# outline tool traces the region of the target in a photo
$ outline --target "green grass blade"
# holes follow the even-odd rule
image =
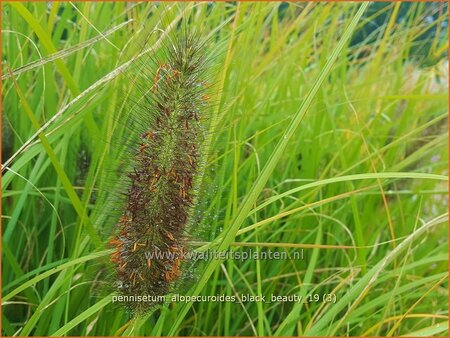
[[[115,293],[111,293],[99,301],[76,317],[71,320],[66,324],[49,336],[56,337],[60,337],[65,335],[69,333],[69,331],[87,319],[94,314],[98,312],[112,301],[112,297]]]
[[[314,324],[309,330],[305,332],[305,336],[313,336],[327,334],[335,332],[339,327],[334,326],[329,326],[335,318],[337,318],[341,310],[355,301],[355,303],[367,293],[369,289],[377,280],[377,278],[381,271],[401,253],[406,249],[411,242],[419,237],[432,227],[443,223],[448,219],[447,214],[438,217],[426,223],[411,234],[386,256],[383,260],[379,262],[364,275],[342,298],[331,307],[329,311]],[[327,332],[323,332],[328,325]]]
[[[1,301],[6,301],[10,299],[22,291],[34,285],[38,282],[50,276],[55,273],[91,260],[106,256],[107,255],[112,253],[112,250],[105,250],[98,252],[94,253],[78,258],[77,258],[53,268],[29,280],[18,287],[3,297]]]

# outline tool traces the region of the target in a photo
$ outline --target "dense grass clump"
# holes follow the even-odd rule
[[[2,2],[2,335],[44,336],[273,335],[363,336],[440,335],[448,334],[448,229],[447,225],[448,189],[448,60],[447,5],[442,3],[387,3],[382,6],[355,2],[238,3]],[[174,286],[180,278],[175,260],[163,266],[132,254],[148,246],[152,240],[180,248],[193,247],[195,252],[238,252],[241,258],[225,257],[198,262],[195,282],[186,290]],[[116,303],[115,278],[105,266],[113,254],[119,274],[125,261],[116,254],[125,247],[136,267],[118,279],[133,283],[133,270],[141,273],[143,279],[168,282],[169,287],[159,288],[143,283],[138,274],[134,286],[138,292],[167,293],[166,302],[157,303],[141,315],[131,316],[127,308]],[[205,80],[187,63],[181,37],[185,23],[190,32],[200,32],[205,46],[195,50],[193,61],[214,53],[215,68]],[[151,233],[142,235],[127,224],[132,213],[143,223],[151,223]],[[141,99],[148,99],[148,109],[135,118],[130,108]],[[203,239],[184,237],[192,219]],[[193,168],[210,174],[207,179],[194,183],[190,174]],[[132,86],[135,77],[148,80],[147,86]],[[169,231],[154,230],[159,218]],[[113,248],[106,245],[112,233],[116,237]],[[179,46],[177,55],[169,55],[172,45]],[[190,204],[201,206],[190,217]],[[132,205],[142,201],[143,206],[133,210]],[[256,259],[271,252],[271,259]],[[121,204],[114,196],[122,191]],[[147,115],[146,123],[135,123]],[[200,297],[185,300],[178,296]],[[179,92],[176,99],[168,93]]]

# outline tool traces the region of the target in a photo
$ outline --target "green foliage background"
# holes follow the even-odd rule
[[[371,5],[359,21],[361,3],[184,3],[66,2],[38,3],[2,2],[2,303],[2,335],[343,335],[446,335],[448,328],[447,154],[448,132],[447,8],[442,4],[411,3],[406,12],[400,3]],[[148,42],[156,54],[167,31],[174,35],[180,18],[190,18],[192,28],[212,37],[207,52],[218,51],[216,58],[216,105],[211,115],[211,154],[208,161],[209,187],[201,221],[208,247],[244,251],[304,251],[305,260],[232,260],[204,263],[191,289],[182,292],[192,295],[240,294],[289,295],[335,294],[337,303],[227,303],[223,302],[173,303],[157,308],[142,318],[132,318],[103,291],[114,282],[104,268],[110,252],[104,244],[113,224],[108,224],[108,172],[123,148],[111,145],[111,136],[130,132],[116,120],[123,108],[122,91],[129,87],[125,69],[140,52],[142,38],[157,27]]]

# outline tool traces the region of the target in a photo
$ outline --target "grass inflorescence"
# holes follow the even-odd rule
[[[193,214],[196,191],[194,184],[200,174],[200,164],[204,139],[204,128],[210,108],[208,92],[209,85],[206,81],[207,63],[204,44],[198,36],[184,29],[165,46],[163,56],[139,68],[140,73],[136,79],[132,115],[135,121],[135,127],[131,132],[140,136],[130,159],[131,167],[126,174],[128,180],[122,180],[122,185],[126,187],[126,200],[124,209],[117,225],[117,235],[109,242],[116,247],[111,259],[116,265],[118,291],[125,296],[147,295],[153,297],[164,296],[181,276],[182,263],[188,249],[187,241],[189,237],[186,229]],[[128,302],[128,306],[134,309],[140,309],[151,306],[153,302]]]
[[[448,190],[448,24],[446,3],[274,2],[160,3],[132,2],[2,2],[2,328],[4,336],[157,336],[161,335],[206,336],[270,335],[291,336],[423,336],[448,334],[448,230],[447,226]],[[162,250],[233,252],[242,254],[274,252],[289,254],[287,259],[226,259],[201,262],[187,291],[177,286],[185,280],[185,261],[147,261],[144,251]],[[112,297],[142,293],[190,296],[233,296],[236,301],[170,301],[156,305],[117,304]],[[203,37],[190,42],[198,47],[199,67],[190,73],[187,42],[184,26]],[[212,71],[202,55],[216,55],[215,70],[203,77],[200,70]],[[271,301],[272,296],[302,296],[305,302]],[[247,296],[266,296],[266,302],[249,302]],[[303,259],[293,258],[303,249]],[[204,234],[200,240],[194,233],[198,230]],[[211,172],[206,181],[202,173]]]

